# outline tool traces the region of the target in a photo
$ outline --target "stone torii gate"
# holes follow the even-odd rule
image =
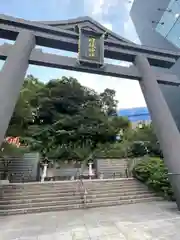
[[[29,64],[91,73],[129,79],[138,80],[150,112],[153,124],[162,149],[169,172],[170,180],[172,184],[176,199],[179,211],[180,209],[180,134],[166,102],[158,85],[160,83],[180,86],[180,81],[176,76],[169,73],[157,72],[150,66],[155,66],[163,68],[170,68],[177,60],[180,56],[180,52],[174,52],[137,45],[108,30],[92,19],[88,17],[84,17],[66,21],[46,22],[33,22],[4,15],[0,15],[0,38],[11,40],[15,40],[15,44],[5,44],[0,46],[0,59],[5,60],[5,62],[0,73],[0,144],[2,143],[5,134],[23,83],[27,68]],[[78,59],[74,58],[45,53],[40,50],[34,48],[37,45],[74,52],[78,52]],[[129,67],[125,67],[118,65],[104,64],[104,57],[107,58],[131,62],[134,64]]]

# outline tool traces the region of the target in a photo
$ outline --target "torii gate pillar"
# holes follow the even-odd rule
[[[30,31],[24,30],[19,33],[17,38],[4,64],[0,73],[0,145],[2,144],[6,131],[8,128],[9,122],[13,113],[20,91],[24,81],[25,74],[29,64],[29,58],[32,50],[35,46],[35,37]]]
[[[175,195],[177,203],[178,208],[180,211],[180,134],[175,122],[172,116],[168,106],[160,89],[158,83],[151,67],[146,57],[140,55],[135,58],[135,64],[139,70],[142,77],[140,81],[140,85],[146,101],[148,109],[149,109],[153,124],[163,152],[164,158],[165,163],[168,168],[170,179]]]

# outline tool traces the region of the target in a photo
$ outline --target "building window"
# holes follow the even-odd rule
[[[179,25],[180,11],[180,0],[171,0],[169,4],[167,9],[171,10],[170,12],[168,11],[164,11],[164,13],[161,19],[157,25],[156,30],[158,32],[164,37],[166,38],[174,44],[177,45],[177,40],[179,36],[178,33],[179,32],[177,24]],[[176,38],[175,35],[175,31],[176,33]],[[176,28],[175,30],[173,29]]]
[[[178,47],[180,47],[180,17],[168,34],[166,38],[171,42]]]

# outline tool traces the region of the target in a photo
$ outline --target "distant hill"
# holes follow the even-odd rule
[[[137,108],[121,109],[118,111],[118,115],[120,116],[124,116],[129,118],[128,119],[132,122],[141,121],[151,120],[149,112],[147,108],[148,107],[137,107]]]

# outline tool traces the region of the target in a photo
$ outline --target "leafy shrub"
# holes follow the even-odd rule
[[[162,193],[164,197],[174,200],[174,198],[172,188],[170,183],[168,179],[168,170],[164,164],[163,160],[159,158],[147,158],[147,157],[143,159],[134,167],[133,172],[134,177],[135,177],[145,183],[151,188],[157,192]]]
[[[146,145],[143,141],[136,141],[132,142],[132,143],[130,147],[130,150],[132,157],[139,157],[143,156],[147,154],[147,150]]]
[[[123,142],[118,142],[111,144],[105,144],[101,146],[100,145],[96,151],[96,156],[101,157],[127,158],[132,158],[141,157],[147,154],[147,149],[145,143],[141,141],[135,141],[131,142],[127,141],[121,141]]]

